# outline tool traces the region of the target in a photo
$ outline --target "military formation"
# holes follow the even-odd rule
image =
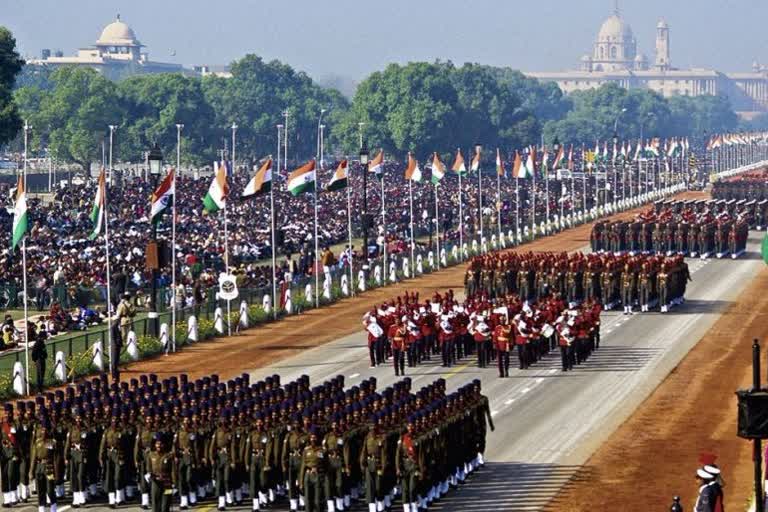
[[[675,255],[706,258],[716,255],[719,259],[730,254],[733,259],[745,252],[750,227],[755,228],[765,219],[758,218],[757,202],[720,200],[722,201],[669,201],[638,215],[631,221],[601,221],[594,225],[590,236],[592,251],[599,252],[640,254]]]
[[[399,495],[405,512],[423,510],[483,464],[487,428],[494,429],[487,398],[482,395],[478,380],[447,394],[444,379],[413,391],[408,377],[380,391],[373,377],[345,390],[343,375],[311,387],[307,375],[282,386],[277,374],[252,384],[247,374],[222,383],[215,374],[191,381],[184,374],[161,380],[155,375],[143,375],[128,382],[111,383],[103,376],[25,401],[5,404],[0,434],[0,465],[4,508],[27,504],[36,488],[39,512],[56,512],[59,500],[69,499],[73,508],[106,501],[112,509],[130,504],[165,512],[176,502],[183,511],[211,497],[219,510],[244,503],[256,511],[283,500],[291,510],[314,512],[344,510],[363,499],[371,512],[389,510]]]
[[[712,187],[712,195],[713,199],[759,201],[757,202],[768,200],[768,174],[764,171],[760,171],[752,174],[745,174],[726,180],[715,181]]]

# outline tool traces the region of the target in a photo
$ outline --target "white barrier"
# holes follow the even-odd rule
[[[346,297],[350,295],[349,282],[348,276],[345,272],[341,278],[340,286],[341,288],[342,295]]]
[[[305,297],[305,300],[310,303],[313,302],[313,297],[314,297],[312,284],[308,283],[305,287],[304,293]]]
[[[13,367],[12,376],[12,384],[14,392],[19,395],[22,396],[26,395],[26,376],[23,364],[20,362],[16,362]]]
[[[375,282],[379,287],[382,283],[382,270],[380,265],[376,265],[374,269],[374,280]]]
[[[291,290],[289,287],[285,292],[285,308],[286,314],[290,315],[291,314],[293,313],[293,308],[291,294]]]
[[[241,301],[239,311],[240,311],[239,322],[239,327],[242,329],[247,329],[249,325],[248,312],[248,303],[244,300]]]
[[[271,295],[267,294],[265,294],[262,301],[262,306],[264,310],[267,314],[271,313],[272,308],[271,299],[272,299]]]
[[[324,280],[323,283],[323,290],[322,294],[323,296],[326,300],[330,300],[332,298],[331,293],[331,280],[329,275],[326,275]]]
[[[134,331],[129,331],[127,338],[126,350],[130,358],[134,361],[139,360],[139,354],[136,335]]]
[[[419,275],[423,273],[423,258],[421,254],[418,254],[416,258],[416,271]]]
[[[402,270],[403,274],[406,279],[410,277],[410,268],[409,261],[407,257],[404,257],[402,261]]]
[[[366,289],[367,284],[366,282],[366,278],[365,271],[361,269],[358,273],[358,290],[363,293]]]
[[[391,261],[389,265],[389,281],[393,283],[397,281],[397,276],[396,272],[397,266],[395,261]]]
[[[66,362],[64,354],[62,351],[57,351],[55,355],[55,363],[53,372],[54,374],[54,378],[60,383],[64,383],[66,380]]]
[[[223,312],[221,307],[216,307],[214,314],[214,327],[216,331],[220,334],[224,333],[225,329],[223,317]]]
[[[104,371],[104,363],[102,342],[95,342],[92,348],[92,354],[93,360],[92,358],[93,363],[99,371]]]
[[[433,251],[429,251],[427,256],[428,264],[431,270],[435,270],[435,259]]]
[[[167,349],[169,341],[169,328],[167,323],[162,323],[160,327],[159,339],[163,347]]]

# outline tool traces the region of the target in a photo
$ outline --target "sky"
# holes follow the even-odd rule
[[[316,78],[340,77],[356,81],[392,62],[450,60],[457,64],[468,62],[510,67],[527,71],[556,71],[576,68],[580,56],[589,53],[602,21],[613,11],[614,0],[351,0],[129,0],[0,0],[0,23],[14,32],[21,55],[37,58],[42,48],[59,49],[68,55],[95,42],[104,26],[115,19],[116,13],[131,26],[152,60],[181,63],[185,66],[227,64],[247,53],[255,53],[267,60],[278,59]],[[671,64],[681,68],[695,67],[731,71],[749,71],[754,60],[768,64],[768,34],[763,25],[768,16],[768,0],[619,0],[620,13],[633,29],[639,50],[653,59],[656,22],[663,17],[671,27]]]

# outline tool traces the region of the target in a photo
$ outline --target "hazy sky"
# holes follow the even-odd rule
[[[449,59],[459,64],[470,61],[529,70],[552,71],[574,68],[582,54],[589,53],[602,20],[613,10],[613,0],[303,0],[0,0],[0,22],[14,32],[23,56],[38,56],[42,48],[61,49],[69,56],[78,48],[93,44],[103,27],[119,14],[134,30],[153,60],[193,64],[225,64],[251,51],[267,59],[277,58],[315,77],[335,75],[358,79],[392,61]],[[754,59],[768,63],[768,33],[764,25],[768,15],[768,0],[620,0],[621,15],[631,24],[640,50],[653,59],[655,24],[663,16],[671,27],[671,62],[678,67],[709,67],[724,71],[749,70]]]

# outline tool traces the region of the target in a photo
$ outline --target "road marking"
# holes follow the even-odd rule
[[[354,379],[360,376],[360,374],[359,373],[355,373],[349,376],[350,379]]]
[[[517,399],[513,398],[511,399],[510,399],[506,401],[505,400],[505,405],[509,405],[513,403],[513,402]]]
[[[497,415],[498,411],[494,410],[493,411],[492,409],[491,414],[492,417]]]
[[[537,385],[542,383],[546,379],[542,378],[538,378],[537,377],[536,382]]]
[[[446,374],[443,375],[443,378],[447,379],[455,375],[460,372],[469,367],[469,363],[455,368]]]
[[[521,390],[521,394],[525,394],[529,392],[532,389],[530,388],[525,388]]]
[[[548,373],[553,374],[557,372],[557,369],[552,369],[548,371],[550,372]]]

